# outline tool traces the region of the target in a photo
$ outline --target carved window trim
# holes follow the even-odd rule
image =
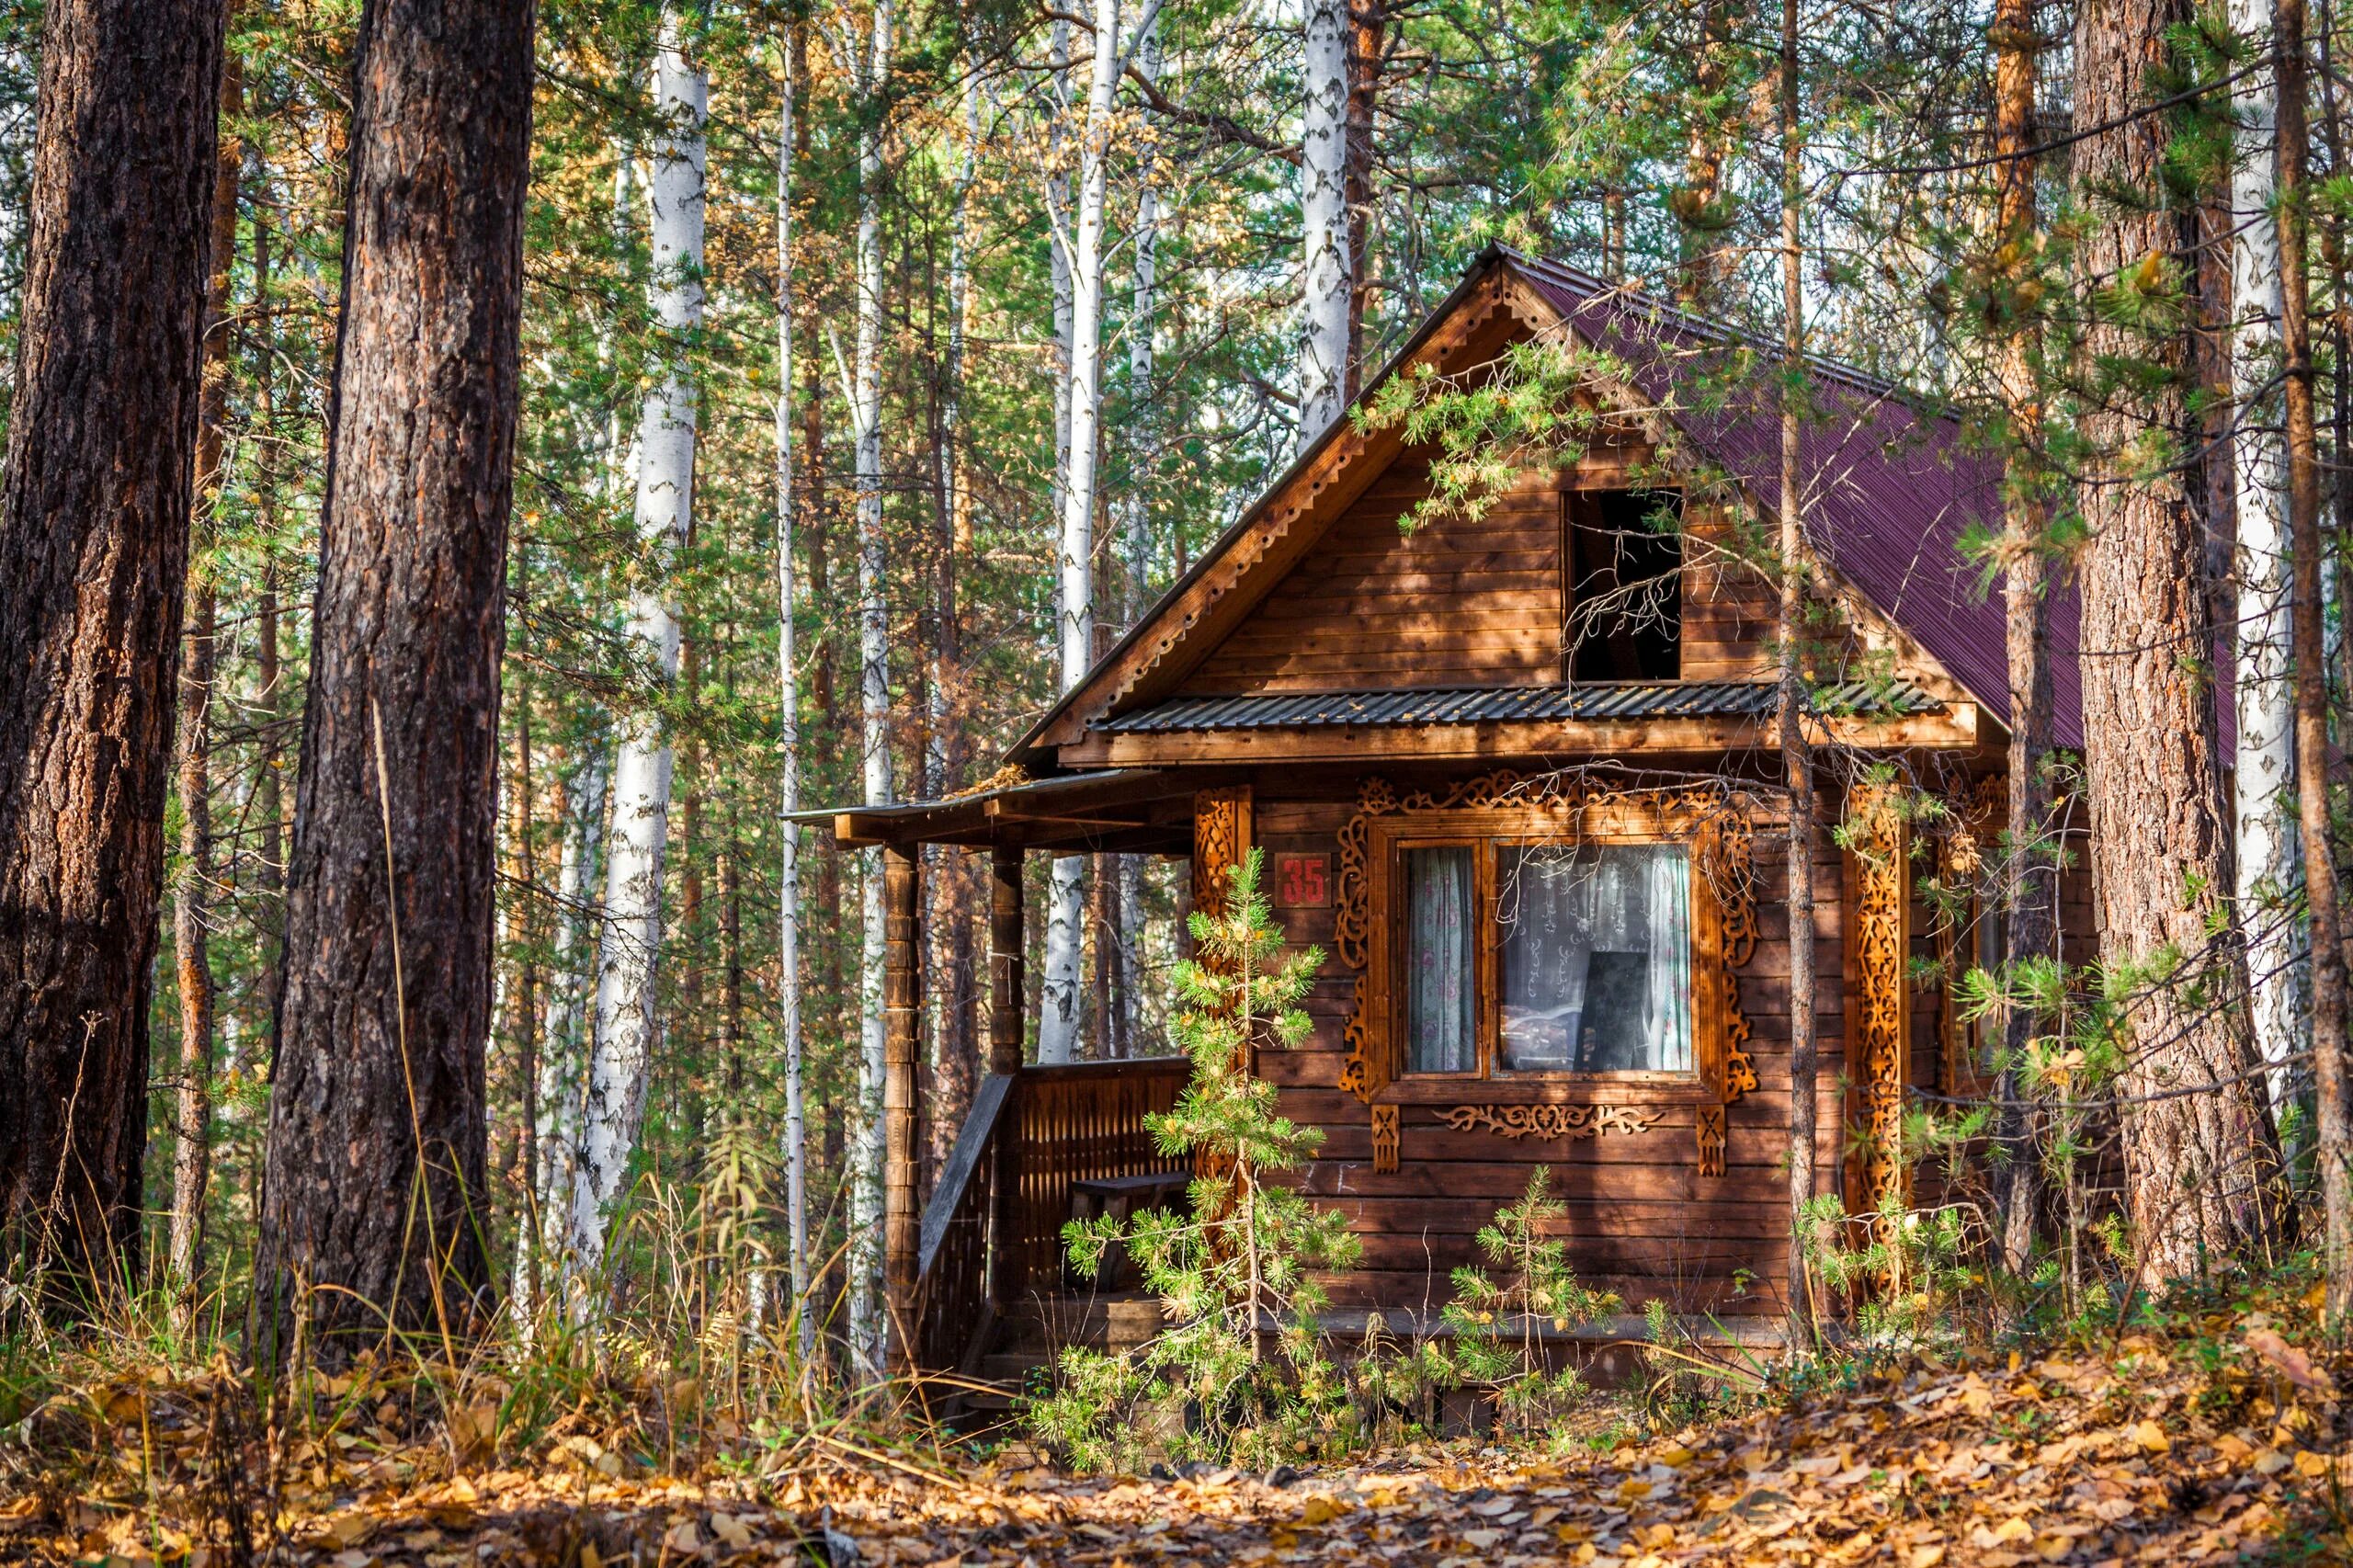
[[[1358,810],[1339,834],[1334,946],[1340,961],[1356,971],[1339,1086],[1368,1106],[1388,1136],[1375,1139],[1375,1170],[1395,1169],[1396,1122],[1383,1113],[1401,1102],[1456,1101],[1458,1110],[1544,1104],[1631,1107],[1694,1104],[1699,1174],[1721,1176],[1725,1169],[1725,1108],[1758,1085],[1748,1046],[1753,1033],[1740,998],[1739,973],[1754,954],[1757,937],[1754,856],[1754,801],[1739,791],[1697,789],[1621,789],[1579,775],[1549,774],[1528,778],[1506,770],[1478,776],[1440,790],[1399,790],[1379,775],[1361,780]],[[1568,843],[1596,836],[1643,835],[1688,841],[1693,848],[1692,967],[1696,1074],[1632,1082],[1621,1075],[1462,1080],[1439,1088],[1432,1079],[1414,1079],[1411,1092],[1395,1087],[1386,855],[1376,852],[1393,819],[1427,818],[1446,812],[1468,828]]]

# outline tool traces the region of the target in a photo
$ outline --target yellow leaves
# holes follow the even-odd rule
[[[1921,1545],[1914,1548],[1907,1560],[1907,1568],[1938,1568],[1945,1562],[1948,1549],[1943,1542]]]
[[[1317,1528],[1339,1517],[1347,1511],[1329,1496],[1318,1494],[1310,1497],[1303,1506],[1298,1522],[1301,1528]]]
[[[2295,1455],[2294,1465],[2300,1476],[2307,1480],[2317,1480],[2327,1474],[2331,1467],[2331,1461],[2326,1456],[2304,1449]]]
[[[1679,1445],[1671,1445],[1654,1453],[1653,1458],[1654,1462],[1674,1470],[1678,1470],[1690,1463],[1695,1456],[1692,1450]]]
[[[2162,1455],[2170,1451],[2171,1444],[2162,1428],[2153,1420],[2145,1418],[2130,1429],[2127,1436],[2133,1444],[2145,1452],[2154,1455]]]
[[[356,1511],[337,1515],[328,1520],[322,1533],[324,1543],[338,1549],[347,1549],[358,1546],[366,1540],[378,1528],[379,1521],[373,1515]]]
[[[488,1400],[449,1412],[448,1426],[450,1440],[461,1464],[476,1464],[487,1460],[494,1451],[500,1408],[496,1400]]]

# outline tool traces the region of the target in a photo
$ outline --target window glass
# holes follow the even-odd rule
[[[1406,850],[1404,867],[1407,892],[1405,1066],[1410,1073],[1467,1073],[1476,1071],[1474,909],[1476,895],[1476,849],[1471,845]]]
[[[1499,846],[1497,893],[1500,1034],[1496,1069],[1511,1073],[1651,1071],[1688,1073],[1693,1067],[1689,994],[1689,852],[1682,845]]]

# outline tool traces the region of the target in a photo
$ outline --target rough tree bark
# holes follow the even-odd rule
[[[210,769],[210,713],[217,665],[217,585],[211,565],[193,548],[178,741],[178,790],[182,806],[181,864],[174,891],[173,932],[181,1035],[174,1122],[173,1192],[166,1260],[176,1320],[184,1332],[191,1324],[201,1266],[204,1205],[209,1176],[215,997],[208,940],[210,892],[214,879]],[[222,484],[233,335],[227,310],[237,222],[237,182],[242,152],[233,137],[223,137],[216,159],[203,367],[195,464],[198,515],[191,517],[191,540],[210,543]],[[232,120],[243,111],[240,62],[224,51],[222,97],[224,112]]]
[[[343,291],[303,749],[298,780],[283,990],[276,1021],[271,1116],[256,1265],[256,1356],[280,1365],[301,1343],[332,1365],[394,1328],[456,1335],[487,1295],[484,1055],[492,988],[499,687],[507,528],[517,405],[522,246],[533,74],[531,0],[372,0],[358,29]]]
[[[2091,453],[2078,490],[2090,542],[2080,565],[2084,701],[2091,858],[2103,960],[2145,977],[2131,1007],[2122,1135],[2131,1216],[2151,1275],[2182,1277],[2238,1254],[2268,1228],[2261,1197],[2274,1151],[2249,1042],[2226,1014],[2166,978],[2207,958],[2209,922],[2228,882],[2229,829],[2222,804],[2202,590],[2203,543],[2182,472],[2165,459],[2183,447],[2185,343],[2172,295],[2185,269],[2189,213],[2156,206],[2126,208],[2100,196],[2075,256],[2080,293],[2109,301],[2086,326],[2081,346],[2086,367],[2125,363],[2172,374],[2097,386],[2079,426]],[[2161,190],[2166,121],[2138,111],[2165,92],[2168,28],[2188,19],[2178,0],[2084,0],[2074,28],[2075,122],[2093,131],[2074,148],[2075,183],[2085,191]],[[2153,314],[2154,330],[2131,315]]]
[[[93,1282],[136,1270],[149,1069],[148,1005],[177,684],[213,197],[223,20],[220,0],[51,0],[44,17],[15,390],[0,494],[0,1256],[8,1259],[0,1309],[17,1286],[47,1290],[61,1306]]]
[[[2034,25],[2035,0],[2000,0],[1991,34],[1996,55],[1997,256],[2008,258],[1998,273],[2005,333],[1999,373],[2010,426],[2005,481],[2004,601],[2011,716],[2006,827],[2015,862],[2003,918],[2006,958],[2015,963],[2055,956],[2059,861],[2044,837],[2050,827],[2052,789],[2046,769],[2052,747],[2052,691],[2049,650],[2043,478],[2040,461],[2040,324],[2025,287],[2033,279],[2040,244],[2033,154],[2039,43]],[[1997,1077],[1997,1124],[2006,1163],[2000,1171],[2003,1261],[2016,1273],[2028,1267],[2034,1234],[2039,1171],[2023,1096],[2025,1054],[2044,1020],[2022,1006],[2012,1011],[2005,1024],[2005,1063]]]

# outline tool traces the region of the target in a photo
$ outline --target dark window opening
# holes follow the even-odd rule
[[[1573,682],[1679,679],[1680,567],[1679,497],[1671,492],[1579,492],[1564,495],[1564,562],[1566,579],[1565,665]]]

